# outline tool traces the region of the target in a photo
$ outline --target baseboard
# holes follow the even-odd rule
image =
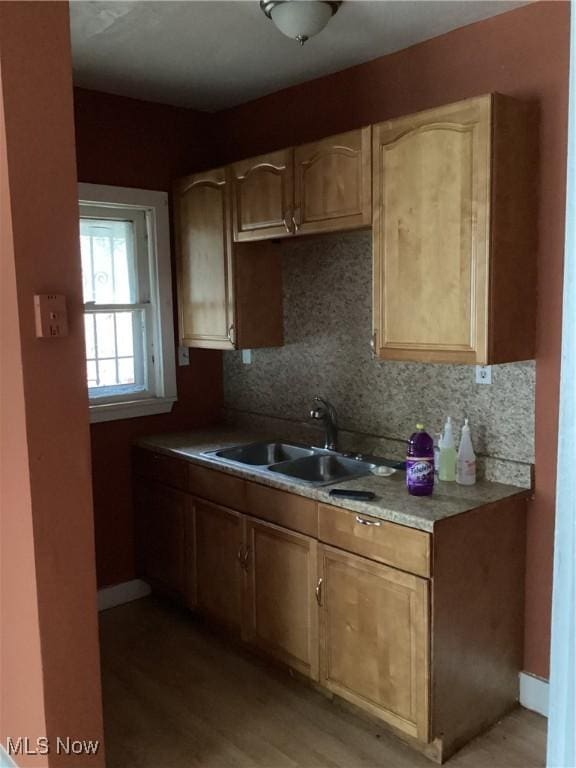
[[[12,759],[6,752],[2,745],[0,745],[0,768],[17,768],[16,763]]]
[[[548,708],[549,686],[548,681],[526,672],[520,672],[520,704],[524,707],[542,715],[548,718]]]
[[[150,586],[144,581],[140,579],[136,579],[107,587],[103,588],[98,591],[98,610],[101,611],[145,597],[151,593]]]

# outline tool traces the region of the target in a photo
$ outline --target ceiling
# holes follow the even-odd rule
[[[262,13],[257,0],[211,0],[149,1],[72,0],[70,8],[74,77],[75,83],[82,87],[157,102],[211,111],[232,107],[286,87],[353,66],[525,4],[520,0],[349,0],[343,3],[324,31],[301,47],[294,41],[284,37]]]

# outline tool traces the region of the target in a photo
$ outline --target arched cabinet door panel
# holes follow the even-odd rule
[[[374,350],[379,358],[428,362],[493,363],[532,358],[534,331],[531,319],[535,303],[535,212],[533,135],[529,106],[495,93],[382,123],[373,127],[373,196]]]
[[[221,168],[202,174],[196,174],[179,180],[175,189],[175,206],[178,278],[179,324],[181,343],[188,346],[228,349],[234,349],[234,281],[229,216],[229,190],[225,169]]]
[[[294,151],[295,177],[295,210],[294,214],[295,228],[300,235],[367,227],[371,226],[371,128],[367,127],[327,138],[320,141],[296,147]]]
[[[236,242],[291,236],[293,229],[293,151],[291,148],[234,163],[230,168],[233,178],[233,235]]]

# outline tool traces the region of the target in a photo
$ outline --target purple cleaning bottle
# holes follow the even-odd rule
[[[412,495],[423,496],[432,494],[434,483],[434,450],[433,439],[424,429],[423,424],[416,424],[417,431],[411,435],[408,445],[406,465],[406,481],[408,492]]]

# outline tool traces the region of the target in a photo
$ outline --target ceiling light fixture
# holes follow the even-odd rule
[[[297,40],[302,46],[310,38],[322,31],[332,17],[337,12],[341,2],[334,2],[326,0],[260,0],[260,7],[265,14],[283,34]]]

